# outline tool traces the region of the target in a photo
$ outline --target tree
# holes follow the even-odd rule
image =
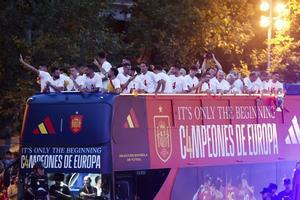
[[[5,127],[10,127],[13,132],[19,132],[23,110],[25,106],[26,99],[38,90],[38,86],[35,82],[35,77],[22,68],[18,62],[18,58],[20,53],[26,56],[31,63],[36,66],[43,64],[60,67],[75,63],[84,62],[90,62],[97,51],[104,50],[113,56],[118,55],[121,50],[125,48],[121,34],[112,32],[107,23],[107,17],[100,15],[102,10],[106,9],[107,2],[103,1],[77,0],[79,1],[66,0],[62,1],[58,0],[13,0],[9,1],[0,1],[1,10],[0,19],[1,28],[0,32],[1,36],[0,41],[1,52],[0,57],[0,81],[2,89],[0,93],[2,97],[0,101],[1,110],[0,113],[0,129],[3,134]],[[110,57],[113,61],[116,57]]]
[[[138,0],[133,10],[132,20],[128,26],[128,40],[133,42],[133,48],[140,50],[138,55],[139,60],[146,60],[158,63],[165,62],[170,63],[178,61],[189,65],[196,62],[195,58],[206,51],[219,51],[223,54],[237,54],[241,55],[246,44],[254,35],[253,29],[249,19],[254,15],[252,3],[246,0],[237,1],[223,0],[217,0],[213,1],[205,0],[201,1],[185,0],[178,0],[172,1],[164,0],[156,1]]]
[[[281,13],[281,18],[288,22],[281,30],[273,29],[274,36],[270,42],[272,48],[271,51],[271,69],[267,69],[271,72],[275,71],[279,71],[283,76],[282,78],[287,82],[293,82],[291,83],[299,82],[300,68],[299,60],[300,52],[299,48],[300,44],[300,31],[299,27],[300,13],[300,0],[290,0],[287,4],[285,12]],[[258,69],[266,70],[267,63],[267,52],[265,48],[260,49],[256,48],[252,50],[250,63]]]

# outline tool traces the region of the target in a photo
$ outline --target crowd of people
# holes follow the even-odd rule
[[[223,183],[223,180],[220,176],[214,179],[210,176],[206,177],[203,184],[197,190],[193,197],[193,200],[203,199],[224,200],[234,200],[238,199],[243,200],[257,200],[253,186],[249,185],[248,181],[244,173],[238,180],[238,184],[233,184],[231,179],[227,180],[226,184]],[[292,189],[291,180],[288,178],[283,178],[283,190],[277,193],[278,187],[275,183],[269,183],[268,187],[264,187],[260,193],[262,200],[295,200],[299,198],[293,198],[294,195]]]
[[[121,64],[117,67],[113,67],[106,59],[106,53],[100,52],[95,57],[94,61],[89,64],[72,65],[68,70],[56,68],[51,68],[50,74],[46,65],[37,68],[26,62],[21,55],[19,60],[24,67],[36,73],[38,77],[38,81],[41,88],[40,92],[60,92],[67,91],[90,92],[102,92],[123,93],[127,94],[134,93],[165,93],[169,94],[180,93],[194,93],[227,94],[277,94],[283,92],[283,85],[280,81],[280,74],[276,72],[271,73],[255,71],[251,72],[249,76],[242,78],[238,72],[231,70],[226,76],[221,65],[216,58],[214,54],[205,54],[202,66],[198,61],[195,65],[189,66],[188,71],[178,63],[168,67],[163,67],[159,65],[149,65],[145,63],[141,63],[134,67],[128,59],[122,59]],[[215,66],[209,66],[208,64],[211,60]]]
[[[0,162],[0,200],[17,200],[18,190],[17,184],[18,182],[18,163],[16,162],[18,155],[17,153],[12,153],[11,151],[7,151],[4,156],[2,160]]]

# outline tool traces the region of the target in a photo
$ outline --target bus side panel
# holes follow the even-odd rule
[[[147,118],[145,106],[145,97],[119,96],[116,100],[113,117],[112,126],[112,139],[113,161],[113,169],[116,171],[137,170],[140,169],[149,169],[150,166],[149,161],[149,152],[148,133]]]
[[[147,105],[148,135],[150,148],[151,168],[165,168],[218,165],[246,163],[269,162],[274,162],[284,160],[295,160],[300,158],[295,152],[300,150],[300,130],[299,126],[300,114],[300,101],[299,97],[288,96],[284,98],[284,104],[280,106],[276,97],[257,97],[253,96],[241,97],[209,97],[190,96],[188,98],[181,96],[174,97],[164,96],[147,96]]]

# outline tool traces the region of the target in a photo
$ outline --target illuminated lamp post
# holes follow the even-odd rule
[[[267,16],[261,16],[260,23],[261,26],[264,27],[268,27],[268,31],[267,46],[268,44],[267,50],[268,58],[267,65],[267,69],[270,70],[271,66],[271,46],[272,30],[274,24],[277,30],[281,30],[282,29],[286,26],[287,22],[280,17],[282,17],[282,13],[285,11],[286,7],[286,5],[280,2],[276,3],[276,4],[275,8],[273,6],[273,1],[271,0],[263,0],[261,4],[260,5],[260,9],[264,12],[269,12],[269,15]],[[273,9],[275,9],[276,13],[279,15],[277,16],[273,17]]]

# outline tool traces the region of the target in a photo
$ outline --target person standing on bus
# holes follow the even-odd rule
[[[47,66],[39,66],[39,69],[37,69],[28,63],[24,61],[22,56],[21,54],[19,60],[22,65],[27,69],[34,72],[38,75],[40,87],[40,92],[43,92],[46,86],[46,82],[52,79],[52,78],[48,72],[47,71]]]
[[[85,176],[84,179],[84,184],[83,188],[80,189],[79,193],[80,199],[85,200],[95,200],[96,198],[97,193],[97,189],[91,185],[91,178],[89,176]]]
[[[77,66],[72,66],[70,69],[70,77],[73,82],[74,87],[73,88],[72,90],[75,91],[81,91],[83,90],[86,77],[84,74],[84,76],[79,74],[79,71]]]
[[[85,87],[84,91],[89,92],[101,92],[103,88],[102,85],[102,79],[100,75],[94,72],[94,69],[97,67],[93,64],[89,64],[88,66],[87,64],[87,69],[85,82],[84,87]]]
[[[146,89],[140,78],[141,70],[139,67],[131,67],[130,71],[129,69],[129,75],[132,77],[126,82],[129,82],[126,90],[123,90],[123,93],[127,94],[134,93],[144,93]]]
[[[126,63],[124,63],[122,69],[123,67],[123,69],[121,73],[119,69],[118,72],[119,72],[117,76],[117,77],[120,81],[121,86],[122,90],[123,91],[127,90],[128,85],[130,81],[128,80],[131,78],[129,74],[129,71],[131,67],[130,64]]]
[[[140,65],[141,73],[139,77],[140,77],[140,81],[144,84],[145,90],[146,88],[145,92],[150,93],[154,93],[155,91],[156,86],[155,79],[155,74],[153,72],[149,71],[148,72],[148,67],[145,63],[141,63]]]
[[[101,74],[100,75],[102,78],[103,85],[104,87],[102,88],[106,88],[108,83],[108,75],[109,71],[112,67],[112,66],[107,60],[106,53],[104,52],[99,52],[96,56],[94,63],[95,64],[97,65],[98,69],[99,69]]]
[[[199,82],[197,77],[195,76],[198,71],[198,68],[195,66],[191,66],[191,67],[189,71],[189,75],[186,75],[184,78],[185,85],[184,86],[184,91],[187,93],[195,93],[197,89],[199,86]]]
[[[108,76],[109,80],[107,86],[107,90],[108,92],[117,93],[121,93],[122,89],[121,88],[120,80],[117,78],[118,74],[119,73],[117,68],[111,68],[109,71]]]
[[[173,88],[173,93],[181,93],[183,92],[184,82],[184,78],[180,73],[180,65],[177,64],[172,67],[171,67],[170,71],[170,75],[169,76],[171,80],[172,90]]]
[[[28,178],[27,187],[27,191],[32,198],[34,200],[49,200],[49,196],[48,181],[47,175],[45,174],[44,167],[42,163],[43,162],[36,162],[33,167],[33,172]]]
[[[46,87],[44,88],[44,92],[60,92],[64,90],[64,80],[61,76],[60,71],[58,68],[54,68],[51,70],[52,78],[46,82]]]
[[[168,75],[161,70],[163,70],[161,66],[157,65],[156,65],[154,69],[155,74],[155,78],[156,86],[155,93],[172,93],[172,88],[171,81]]]

